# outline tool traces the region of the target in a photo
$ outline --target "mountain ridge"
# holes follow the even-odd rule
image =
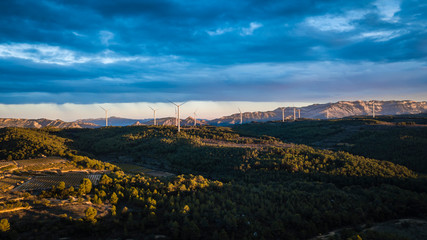
[[[354,116],[372,116],[372,101],[366,101],[358,100],[356,101],[340,101],[333,103],[314,104],[298,108],[295,108],[295,117],[316,119],[339,118]],[[0,118],[0,128],[5,127],[15,127],[38,128],[47,127],[70,128],[93,128],[105,126],[105,118],[99,118],[81,119],[71,122],[67,122],[60,120],[51,120],[43,118],[37,119]],[[387,101],[375,101],[375,115],[391,115],[427,113],[427,101],[421,101],[419,102],[410,100],[391,100]],[[242,112],[243,123],[254,122],[278,121],[282,119],[282,108],[277,108],[270,111]],[[240,124],[240,113],[236,113],[231,115],[225,116],[211,120],[197,119],[197,125],[215,125],[222,126]],[[108,118],[109,126],[150,125],[154,124],[153,119],[132,119],[116,117]],[[175,117],[156,118],[157,125],[175,125]],[[190,117],[181,117],[181,126],[194,126],[194,118]],[[285,107],[285,120],[291,120],[294,118],[294,107]]]

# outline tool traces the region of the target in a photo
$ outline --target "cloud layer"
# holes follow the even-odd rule
[[[401,1],[389,0],[367,1],[278,1],[241,0],[231,1],[184,1],[174,0],[140,1],[134,0],[112,1],[89,0],[61,1],[42,0],[38,1],[0,1],[0,103],[12,104],[21,103],[78,103],[164,101],[168,99],[180,101],[194,100],[209,101],[298,101],[313,102],[339,98],[374,98],[380,95],[392,98],[410,98],[420,100],[427,92],[427,4],[422,1]]]

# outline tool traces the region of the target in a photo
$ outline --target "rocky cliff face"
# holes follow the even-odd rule
[[[333,118],[339,118],[351,116],[372,115],[372,102],[368,101],[342,101],[334,103],[318,104],[310,105],[305,107],[297,108],[295,112],[296,117],[320,119]],[[407,100],[403,101],[375,101],[375,114],[380,115],[416,114],[427,112],[427,102],[418,102]],[[245,112],[242,117],[244,123],[255,121],[261,122],[264,121],[276,121],[282,119],[282,110],[278,108],[272,111],[262,112]],[[240,124],[240,113],[230,115],[209,121],[209,124],[214,125],[221,125]],[[294,115],[294,107],[285,107],[285,119],[293,119]]]
[[[0,128],[5,127],[12,127],[35,128],[49,127],[66,128],[95,128],[100,126],[95,124],[89,123],[66,122],[60,120],[38,119],[16,119],[4,118],[0,118]]]

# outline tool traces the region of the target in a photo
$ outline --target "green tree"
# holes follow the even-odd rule
[[[78,189],[79,195],[86,195],[84,194],[90,193],[90,192],[92,188],[92,183],[88,178],[84,178],[82,182],[79,186],[79,191]]]
[[[57,190],[62,191],[64,190],[66,186],[65,184],[66,183],[62,181],[60,182],[59,183],[56,188]]]
[[[190,210],[189,206],[187,205],[185,205],[181,211],[182,214],[187,214]]]
[[[1,232],[5,232],[10,230],[10,224],[8,220],[9,219],[2,219],[0,222],[0,230]]]
[[[101,177],[101,179],[99,183],[105,185],[111,184],[113,180],[105,174]]]
[[[117,195],[114,191],[112,195],[111,194],[110,203],[113,204],[117,204],[118,200],[119,200]]]
[[[85,212],[86,220],[92,222],[92,223],[96,223],[97,219],[96,221],[97,210],[95,208],[91,207],[89,207]]]
[[[112,216],[116,216],[117,212],[116,214],[116,207],[114,204],[111,209],[111,212]]]

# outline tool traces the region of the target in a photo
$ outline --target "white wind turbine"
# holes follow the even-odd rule
[[[373,99],[372,104],[372,117],[375,118],[375,102]]]
[[[244,123],[243,122],[243,117],[242,112],[240,108],[238,108],[238,109],[240,113],[240,124]]]
[[[153,110],[154,118],[153,117],[154,121],[154,126],[158,125],[156,123],[156,111],[159,109],[155,109],[150,106],[148,107]]]
[[[293,119],[295,122],[296,118],[296,109],[294,106],[293,111]]]
[[[178,127],[178,119],[177,112],[177,108],[173,109],[175,110],[175,126]]]
[[[105,125],[107,128],[108,124],[108,109],[104,109],[102,106],[98,106],[105,111]]]
[[[197,124],[197,118],[196,120],[197,114],[196,115],[197,110],[198,109],[196,109],[193,114],[194,114],[194,126],[198,125]]]
[[[177,108],[177,122],[178,132],[180,132],[180,107],[186,103],[186,102],[179,104],[177,104],[171,101],[168,102],[170,102],[176,106]]]
[[[281,107],[282,113],[282,122],[286,121],[285,120],[285,117],[284,112],[285,114],[286,107]]]

